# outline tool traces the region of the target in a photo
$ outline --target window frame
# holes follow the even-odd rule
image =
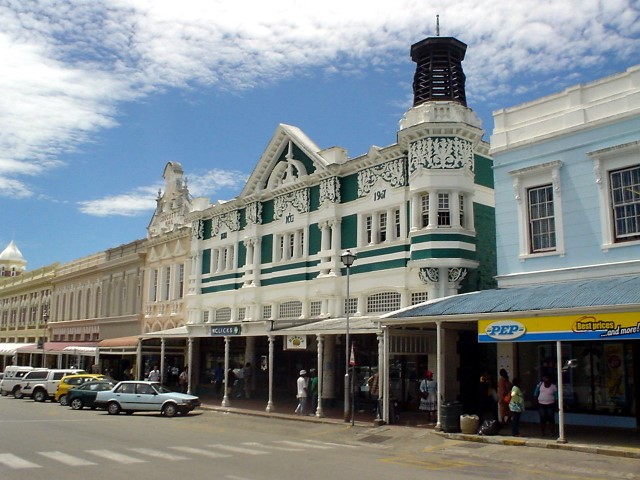
[[[546,256],[565,256],[562,198],[562,193],[560,175],[560,170],[563,164],[561,160],[557,160],[508,172],[513,180],[518,220],[519,252],[519,258],[522,262],[528,259]],[[553,200],[555,235],[555,249],[534,252],[529,221],[529,189],[550,184],[553,192]]]

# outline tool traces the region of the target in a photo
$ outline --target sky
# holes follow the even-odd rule
[[[467,104],[481,117],[487,142],[493,128],[492,112],[561,91],[568,87],[621,72],[640,63],[640,0],[325,0],[316,3],[303,0],[256,0],[246,4],[224,0],[46,0],[0,0],[0,251],[13,239],[27,262],[27,270],[71,261],[145,237],[167,161],[181,162],[192,194],[215,201],[236,198],[280,123],[294,125],[306,133],[321,149],[340,145],[352,158],[366,153],[371,145],[383,147],[395,143],[399,121],[412,104],[412,82],[415,66],[409,55],[410,45],[435,34],[438,15],[441,35],[455,37],[468,45],[465,61]]]

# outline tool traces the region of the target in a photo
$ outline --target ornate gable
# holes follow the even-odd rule
[[[298,128],[284,124],[280,124],[243,189],[241,197],[261,194],[264,190],[273,191],[285,186],[287,190],[293,190],[306,186],[304,179],[310,175],[325,171],[330,164],[335,163],[331,158],[325,158],[319,147]]]

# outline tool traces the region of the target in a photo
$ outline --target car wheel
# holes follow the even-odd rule
[[[34,392],[32,396],[34,401],[39,402],[43,402],[46,400],[47,396],[44,390],[40,389],[39,389]]]
[[[67,395],[63,395],[59,398],[59,402],[61,406],[67,406]]]
[[[14,388],[13,394],[14,398],[18,399],[22,399],[24,396],[21,388],[19,387],[15,389]]]
[[[163,412],[167,417],[171,417],[175,416],[177,412],[177,408],[175,404],[171,403],[167,403],[163,408],[162,414]]]
[[[107,410],[108,414],[112,415],[116,415],[120,413],[120,407],[118,403],[116,402],[110,402],[107,406]]]
[[[75,410],[79,410],[83,408],[83,403],[81,399],[79,398],[73,398],[70,404],[71,408]]]

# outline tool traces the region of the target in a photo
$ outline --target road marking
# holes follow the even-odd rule
[[[296,442],[285,440],[282,440],[274,442],[277,443],[289,445],[296,447],[303,447],[319,449],[330,449],[334,447],[323,445],[319,445],[307,443],[303,444],[299,443],[301,442]]]
[[[324,442],[316,440],[310,439],[305,439],[304,442],[314,444],[324,445],[332,447],[347,448],[359,448],[353,445],[343,444],[328,442]]]
[[[168,447],[185,453],[187,453],[206,456],[212,458],[223,458],[230,457],[230,455],[217,453],[202,449],[198,448],[187,447],[177,446]]]
[[[37,468],[41,468],[41,466],[23,459],[15,455],[11,454],[0,454],[0,463],[1,463],[11,468],[16,469]]]
[[[119,453],[108,450],[88,450],[87,452],[103,458],[117,462],[123,464],[146,463],[146,460],[143,460]]]
[[[266,454],[269,452],[263,451],[229,445],[217,444],[209,444],[208,447],[230,451],[236,453],[240,453],[252,455],[261,455]]]
[[[145,448],[130,448],[129,450],[140,454],[147,455],[152,457],[175,461],[183,460],[187,460],[189,458],[182,456],[173,454],[162,451]]]
[[[243,445],[252,446],[273,450],[292,452],[297,452],[304,451],[304,449],[302,448],[298,448],[279,446],[267,445],[261,444],[257,442],[243,442]]]
[[[96,465],[96,463],[77,457],[58,451],[53,451],[49,452],[38,452],[39,454],[48,458],[70,466],[81,466]]]

